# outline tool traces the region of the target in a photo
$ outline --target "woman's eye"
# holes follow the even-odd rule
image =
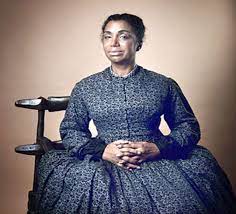
[[[109,35],[103,35],[103,39],[105,39],[106,40],[111,38],[111,36]]]
[[[128,35],[123,34],[122,36],[121,34],[119,38],[123,40],[125,40],[129,38]]]

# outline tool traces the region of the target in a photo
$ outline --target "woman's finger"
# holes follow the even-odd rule
[[[132,157],[137,155],[138,154],[127,152],[122,152],[122,155],[118,157],[120,157],[120,158],[124,156],[127,156]]]
[[[145,160],[141,159],[136,162],[139,164],[140,164]]]
[[[124,166],[129,170],[132,171],[134,169],[138,169],[142,168],[138,165],[130,163],[128,163]]]
[[[145,148],[146,145],[149,145],[149,142],[143,141],[139,142],[131,142],[129,145],[130,147],[136,149]]]
[[[131,143],[120,143],[122,144],[117,144],[117,147],[120,148],[132,148],[131,145]]]
[[[138,164],[138,162],[140,159],[140,157],[138,156],[128,157],[130,156],[125,156],[121,157],[121,162],[122,160],[124,164],[125,161],[125,163]]]
[[[122,168],[127,168],[123,165],[124,164],[118,163],[115,164]]]
[[[140,168],[139,164],[135,163],[138,161],[134,162],[127,157],[127,158],[124,158],[127,160],[123,160],[123,159],[118,161],[117,163],[116,161],[116,165],[117,165],[122,168],[127,169],[131,171],[134,169],[140,169]],[[132,162],[129,162],[130,161]]]
[[[120,148],[120,150],[119,148],[120,152],[125,153],[126,152],[127,153],[140,154],[141,154],[141,149],[126,148],[125,148]]]
[[[121,152],[118,152],[116,155],[116,157],[120,158],[121,157],[125,155]]]
[[[118,141],[114,141],[114,144],[118,146],[119,145],[129,144],[129,141],[125,140],[116,140]]]

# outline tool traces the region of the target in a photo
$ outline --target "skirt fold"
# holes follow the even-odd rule
[[[141,169],[130,171],[126,170],[106,161],[91,161],[88,155],[83,161],[72,157],[69,157],[65,151],[51,151],[47,153],[42,157],[38,173],[39,177],[40,209],[40,213],[47,214],[47,213],[66,214],[80,213],[109,214],[146,214],[150,213],[171,214],[184,213],[188,214],[210,213],[219,214],[226,213],[230,214],[235,212],[235,197],[227,177],[220,167],[215,159],[206,148],[197,146],[186,159],[171,160],[163,159],[141,163]]]

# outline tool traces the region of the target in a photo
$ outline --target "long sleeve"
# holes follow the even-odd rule
[[[69,103],[63,120],[60,126],[60,132],[62,140],[63,145],[68,151],[70,156],[75,156],[82,160],[88,154],[92,155],[91,159],[96,160],[101,159],[104,150],[106,145],[102,140],[95,138],[91,138],[91,133],[89,130],[89,122],[90,120],[88,111],[83,99],[81,83],[77,83],[73,90],[71,94]]]
[[[74,88],[73,88],[65,115],[61,123],[60,128],[60,133],[63,145],[69,152],[70,156],[75,156],[80,148],[82,146],[86,144],[91,138],[91,133],[89,130],[89,122],[90,120],[88,112],[82,96],[82,88],[81,88],[79,83],[78,82]]]
[[[164,118],[168,125],[171,131],[168,136],[162,136],[158,146],[162,155],[171,158],[183,157],[190,151],[192,150],[193,146],[197,144],[200,139],[200,129],[199,124],[188,102],[177,83],[173,80],[169,78],[169,90],[164,109]]]

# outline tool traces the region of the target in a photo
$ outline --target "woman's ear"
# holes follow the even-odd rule
[[[138,43],[136,50],[137,51],[139,51],[142,47],[142,43]]]

